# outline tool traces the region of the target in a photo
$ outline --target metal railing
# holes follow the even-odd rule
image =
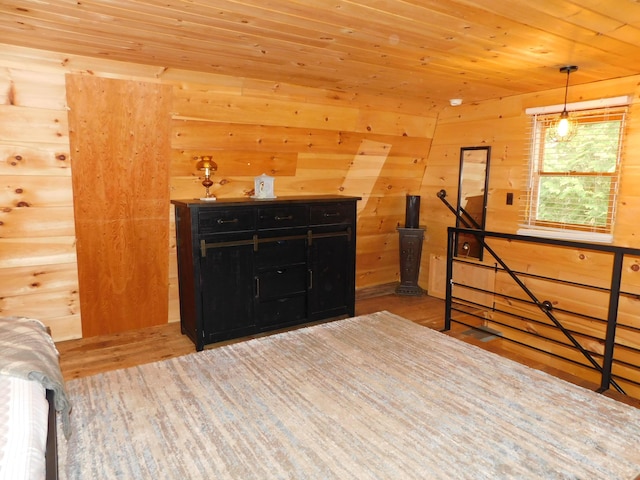
[[[622,290],[622,277],[624,260],[632,258],[632,266],[640,266],[640,249],[619,247],[608,245],[534,237],[485,231],[474,229],[449,227],[448,232],[446,303],[445,316],[445,330],[450,330],[452,321],[474,328],[478,328],[464,319],[471,316],[487,320],[487,312],[496,317],[489,320],[494,326],[520,332],[518,338],[531,334],[549,345],[560,344],[579,352],[586,364],[568,356],[560,355],[552,349],[544,349],[507,336],[503,338],[594,370],[600,375],[600,386],[598,391],[602,392],[612,387],[625,394],[620,382],[640,387],[640,349],[631,342],[619,342],[616,335],[617,329],[622,328],[632,335],[636,335],[640,346],[640,322],[619,323],[618,316],[620,299],[626,297],[632,301],[640,299],[640,293]],[[610,280],[608,285],[577,282],[573,280],[515,270],[507,265],[509,251],[502,255],[497,251],[500,247],[490,244],[489,240],[509,249],[520,243],[540,245],[577,250],[586,258],[592,253],[598,252],[603,253],[610,266]],[[585,312],[577,312],[553,307],[563,299],[541,298],[528,283],[563,285],[567,288],[581,290],[583,298],[597,291],[599,296],[605,296],[607,318]],[[455,263],[465,263],[474,268],[494,270],[495,275],[506,274],[522,292],[522,296],[508,294],[458,281],[454,277],[454,267]],[[479,263],[455,254],[456,236],[460,234],[474,235],[490,257]],[[533,329],[517,327],[518,322],[556,328],[567,341],[559,341],[554,335],[543,335]],[[459,292],[470,291],[493,298],[491,305],[474,302],[454,293],[454,289]],[[593,335],[575,327],[581,323],[600,324],[605,327],[603,336]],[[522,315],[521,310],[539,312],[549,321],[543,322],[533,314]],[[623,371],[631,374],[613,374],[614,363]],[[604,349],[583,346],[585,340],[598,346],[604,345]],[[627,360],[615,357],[618,350],[624,350]],[[526,307],[509,309],[503,307],[515,304]],[[510,323],[509,318],[518,320]],[[557,291],[563,290],[558,286]]]

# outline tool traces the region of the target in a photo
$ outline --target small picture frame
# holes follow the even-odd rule
[[[265,174],[263,174],[254,178],[254,194],[251,198],[260,199],[273,199],[277,197],[274,194],[274,177],[269,176]]]

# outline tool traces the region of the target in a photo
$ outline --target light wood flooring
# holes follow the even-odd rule
[[[179,323],[170,323],[163,325],[124,333],[60,342],[56,344],[60,354],[61,369],[66,380],[97,374],[101,372],[153,362],[195,352],[194,344],[185,336],[181,334]],[[444,327],[444,301],[427,295],[418,297],[394,295],[392,286],[383,286],[358,292],[356,300],[356,316],[386,310],[429,328],[440,330]],[[468,334],[468,328],[454,325],[448,334],[464,341],[567,380],[594,390],[598,386],[587,383],[548,364],[542,364],[514,351],[511,345],[505,346],[500,339],[484,342],[473,336]],[[604,394],[640,408],[640,401],[627,396],[622,396],[612,391]],[[216,344],[206,348],[214,348],[222,344]]]

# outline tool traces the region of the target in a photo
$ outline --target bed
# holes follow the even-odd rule
[[[39,320],[17,317],[0,318],[0,480],[52,480],[58,478],[57,457],[57,421],[60,414],[64,436],[69,436],[69,419],[70,407],[58,361],[58,353],[46,327]]]

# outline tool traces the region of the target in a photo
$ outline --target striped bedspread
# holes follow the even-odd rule
[[[70,426],[69,417],[71,405],[66,392],[62,375],[60,370],[57,350],[44,325],[39,320],[17,317],[5,317],[0,319],[0,352],[2,352],[0,366],[0,375],[25,379],[39,382],[44,388],[54,391],[54,403],[56,411],[61,412],[63,431],[68,438],[70,432]]]

